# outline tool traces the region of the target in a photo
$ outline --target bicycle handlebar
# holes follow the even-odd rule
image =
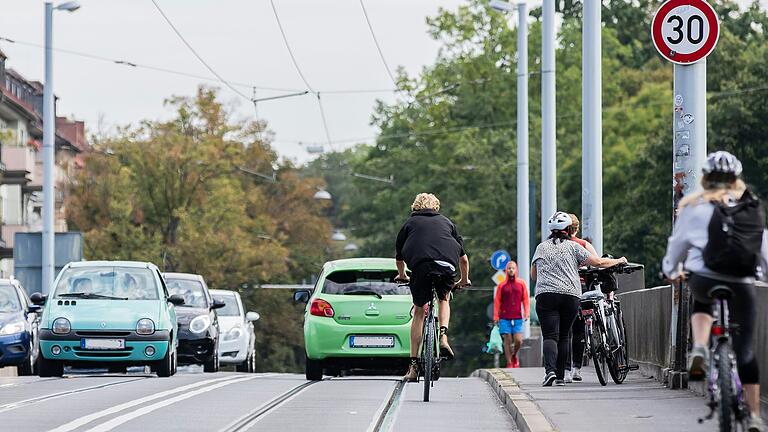
[[[638,264],[618,264],[608,268],[602,268],[590,267],[582,269],[579,269],[579,274],[584,275],[604,273],[612,273],[629,274],[639,270],[644,269],[644,265]]]

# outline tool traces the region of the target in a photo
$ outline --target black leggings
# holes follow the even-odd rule
[[[577,316],[572,326],[571,341],[571,349],[569,358],[566,363],[566,369],[569,369],[572,363],[573,368],[580,368],[582,367],[585,344],[585,325],[584,320]]]
[[[732,333],[733,345],[737,358],[738,373],[743,384],[759,384],[759,372],[758,363],[753,350],[752,341],[754,332],[755,310],[755,290],[753,285],[724,282],[693,274],[688,282],[694,298],[693,313],[705,313],[712,316],[714,301],[708,295],[709,290],[716,285],[726,285],[733,291],[733,296],[728,302],[730,320],[738,325],[738,331]]]
[[[543,337],[543,344],[544,364],[547,373],[554,371],[558,379],[563,379],[566,363],[569,359],[570,343],[569,335],[573,323],[578,313],[579,297],[562,294],[548,293],[543,293],[536,296],[536,309],[540,323]]]

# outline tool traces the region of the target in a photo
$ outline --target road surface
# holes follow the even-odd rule
[[[444,378],[436,382],[431,403],[422,402],[422,384],[402,385],[396,377],[346,377],[308,383],[301,375],[279,374],[248,374],[224,372],[206,375],[193,367],[168,379],[142,373],[116,374],[89,373],[68,375],[64,378],[0,377],[0,431],[104,432],[109,431],[282,431],[310,430],[317,431],[461,431],[472,430],[495,431],[515,431],[514,422],[485,382],[477,378]]]

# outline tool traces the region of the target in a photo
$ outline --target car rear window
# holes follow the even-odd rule
[[[145,268],[97,266],[93,267],[84,267],[68,268],[61,276],[55,292],[55,297],[73,297],[80,295],[105,296],[105,298],[136,300],[155,300],[159,298],[157,285],[152,270]]]
[[[393,281],[398,274],[396,270],[344,270],[334,272],[328,275],[324,282],[322,292],[329,294],[348,294],[369,291],[381,295],[407,295],[411,293],[407,286],[401,286]]]
[[[220,316],[241,316],[236,297],[233,295],[225,295],[213,294],[213,299],[225,303],[225,306],[217,310],[217,314]]]

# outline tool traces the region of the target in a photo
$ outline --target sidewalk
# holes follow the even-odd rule
[[[704,399],[684,390],[669,390],[653,379],[643,377],[636,372],[631,372],[623,384],[617,385],[610,381],[605,388],[600,385],[592,368],[587,367],[583,371],[584,382],[568,384],[564,387],[542,387],[541,382],[544,375],[544,368],[503,369],[518,385],[521,391],[536,403],[542,412],[560,432],[584,432],[598,430],[613,430],[623,432],[647,431],[660,432],[664,431],[675,432],[714,431],[717,427],[716,419],[699,425],[697,419],[707,413]]]

